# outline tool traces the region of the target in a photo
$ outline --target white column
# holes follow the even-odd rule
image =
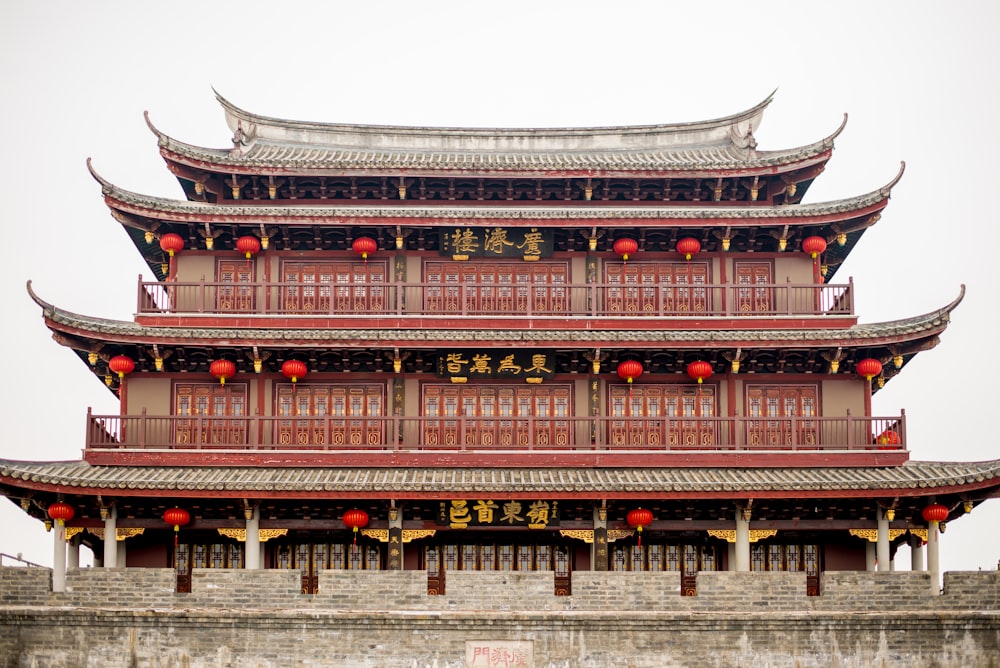
[[[117,510],[114,504],[108,510],[104,522],[104,547],[103,568],[117,568]]]
[[[53,528],[53,574],[52,578],[53,592],[64,592],[66,585],[66,558],[67,554],[65,536],[65,527],[61,521],[55,521]]]
[[[259,507],[254,507],[249,518],[246,521],[245,560],[245,569],[252,570],[260,569],[260,562],[261,546],[259,536]]]
[[[917,536],[910,536],[911,556],[911,570],[916,571],[921,571],[925,570],[923,540]]]
[[[729,571],[736,571],[735,542],[731,543],[727,543],[727,562]]]
[[[927,557],[927,569],[931,576],[931,589],[934,594],[939,593],[940,587],[939,544],[939,525],[938,521],[928,521]]]
[[[876,545],[871,542],[866,542],[866,571],[874,571],[876,567]]]
[[[736,534],[735,553],[736,571],[750,571],[749,519],[743,519],[743,509],[737,509],[735,517],[736,521]]]
[[[120,567],[127,567],[127,540],[118,541],[116,536],[115,542],[116,562]]]
[[[877,570],[881,572],[889,572],[891,568],[890,559],[889,528],[889,521],[885,516],[884,511],[879,510],[877,520],[877,548],[876,552]]]
[[[70,540],[68,547],[68,561],[67,568],[79,568],[81,536],[78,534]]]

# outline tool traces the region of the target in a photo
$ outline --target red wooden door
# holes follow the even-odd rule
[[[179,444],[202,445],[245,445],[247,441],[245,413],[247,398],[247,385],[242,383],[216,384],[177,384],[174,388],[174,414],[178,417],[174,440]]]
[[[522,386],[426,385],[423,389],[424,443],[431,446],[455,447],[459,445],[488,448],[566,447],[572,444],[571,425],[572,393],[569,385]]]
[[[794,446],[814,447],[819,444],[818,427],[816,420],[807,419],[818,415],[818,388],[812,385],[747,385],[747,444],[751,446],[784,448]]]
[[[331,313],[381,313],[387,308],[386,265],[382,262],[341,261],[337,262],[314,262],[288,261],[282,264],[282,274],[285,285],[283,292],[283,308],[285,312],[326,314]]]
[[[737,287],[735,308],[737,313],[743,315],[757,315],[773,312],[773,301],[772,288],[766,286],[773,283],[773,272],[771,263],[765,262],[735,261],[735,267]]]
[[[255,305],[253,282],[254,278],[253,264],[245,261],[227,261],[219,261],[217,272],[219,285],[216,302],[216,308],[223,313],[250,313],[254,311]]]
[[[715,416],[715,387],[711,385],[692,386],[688,385],[618,385],[610,385],[611,430],[609,443],[613,446],[632,448],[662,448],[711,447],[718,443],[716,422],[710,419]]]
[[[385,387],[379,384],[339,385],[296,384],[278,384],[277,389],[277,413],[279,417],[277,425],[277,441],[278,445],[305,447],[374,447],[384,444],[384,421]]]
[[[684,315],[690,313],[708,313],[712,308],[712,300],[708,288],[709,264],[705,262],[640,262],[620,263],[614,262],[605,264],[605,282],[608,286],[605,307],[611,313],[657,315]]]

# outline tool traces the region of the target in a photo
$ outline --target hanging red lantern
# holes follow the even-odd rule
[[[234,376],[236,371],[235,363],[233,361],[225,359],[220,359],[212,362],[209,369],[211,374],[212,375],[220,380],[220,384],[224,385],[226,380]]]
[[[109,370],[117,374],[120,382],[126,374],[131,373],[135,367],[133,360],[127,356],[123,355],[116,355],[109,360],[108,365]]]
[[[882,371],[882,365],[879,360],[872,358],[866,358],[859,361],[856,366],[856,370],[858,374],[866,378],[866,380],[870,382],[872,378],[879,375]]]
[[[354,538],[354,544],[356,545],[357,534],[360,528],[366,527],[369,521],[369,516],[365,511],[357,509],[352,509],[344,513],[343,519],[344,525],[353,530]]]
[[[236,249],[249,260],[254,255],[261,250],[261,241],[255,236],[248,235],[240,237],[236,240]]]
[[[814,260],[827,249],[827,242],[823,237],[815,236],[811,236],[804,239],[802,243],[802,250],[811,256]]]
[[[922,514],[923,519],[928,522],[941,522],[947,520],[949,513],[947,508],[943,505],[935,503],[928,506],[923,509]]]
[[[712,365],[709,362],[700,360],[692,362],[687,365],[686,371],[689,376],[700,384],[711,376],[713,371]]]
[[[184,245],[184,242],[181,236],[175,233],[166,233],[160,237],[160,241],[159,243],[161,250],[167,253],[169,257],[173,257],[175,253],[183,249]]]
[[[699,241],[692,237],[686,237],[679,240],[676,245],[677,252],[684,256],[686,260],[690,261],[693,255],[697,254],[701,249],[701,245]]]
[[[47,512],[49,517],[56,522],[57,526],[64,526],[66,521],[70,520],[75,516],[75,512],[72,506],[64,502],[58,501],[50,505]]]
[[[352,250],[357,254],[361,255],[362,259],[366,261],[369,255],[374,253],[377,251],[378,247],[376,240],[370,237],[357,237],[352,243]]]
[[[282,365],[281,370],[284,376],[290,379],[292,383],[296,383],[297,380],[305,376],[308,370],[306,364],[298,360],[293,359],[285,361]]]
[[[638,540],[637,544],[641,547],[641,533],[644,527],[649,526],[653,519],[652,512],[647,509],[639,508],[630,511],[627,515],[627,521],[629,525],[636,528],[638,535]]]
[[[637,378],[641,376],[643,372],[643,368],[640,362],[633,360],[625,360],[618,364],[617,371],[619,377],[631,384]]]
[[[190,521],[190,515],[188,511],[175,507],[165,511],[163,517],[163,521],[174,528],[174,546],[176,550],[178,544],[179,532],[181,526],[187,525]]]
[[[634,254],[638,249],[638,244],[636,240],[629,238],[619,238],[614,241],[613,246],[614,252],[622,257],[623,261],[627,261],[630,254]]]
[[[189,511],[176,507],[165,510],[163,517],[163,521],[167,524],[172,526],[175,532],[179,532],[180,527],[187,525],[190,521],[190,516]]]

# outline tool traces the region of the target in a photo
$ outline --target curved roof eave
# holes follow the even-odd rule
[[[779,174],[824,163],[829,159],[836,139],[846,126],[847,114],[833,133],[812,144],[775,151],[759,151],[750,146],[726,145],[697,145],[670,147],[645,147],[632,145],[611,149],[590,146],[562,149],[531,150],[521,146],[510,149],[477,146],[471,139],[467,145],[446,148],[339,146],[286,142],[259,142],[243,150],[215,149],[195,146],[172,138],[155,128],[147,118],[147,124],[157,137],[161,153],[167,162],[199,169],[250,174],[290,174],[339,175],[351,173],[376,173],[391,170],[405,171],[408,176],[454,174],[498,174],[536,176],[556,174],[562,177],[575,174],[598,178],[608,176],[625,176],[682,178],[714,173],[738,173],[745,176]]]
[[[436,219],[446,223],[453,219],[468,221],[479,219],[487,224],[494,219],[509,221],[523,220],[527,224],[536,224],[547,219],[562,225],[570,224],[577,218],[589,227],[595,221],[621,219],[633,222],[638,220],[715,221],[731,226],[745,220],[746,226],[757,225],[762,221],[800,219],[803,225],[816,224],[819,218],[842,219],[885,204],[902,175],[905,163],[889,183],[866,194],[827,202],[778,206],[661,206],[623,207],[594,205],[582,206],[527,206],[519,208],[470,206],[415,206],[408,203],[398,206],[263,206],[251,204],[223,204],[185,201],[144,195],[117,187],[98,175],[88,160],[88,167],[100,185],[110,208],[118,208],[123,212],[182,223],[220,222],[254,224],[281,220],[282,224],[294,224],[297,218],[310,225],[325,221],[334,224],[355,218],[421,219],[425,223]]]
[[[117,490],[132,496],[172,494],[189,495],[210,491],[212,495],[237,497],[247,494],[277,498],[308,493],[330,498],[344,494],[397,495],[401,491],[444,494],[461,492],[508,493],[554,492],[612,494],[680,494],[726,496],[753,494],[755,498],[792,493],[818,498],[852,496],[863,497],[893,491],[914,496],[930,496],[936,493],[995,488],[1000,480],[1000,460],[976,462],[910,462],[890,467],[790,467],[747,470],[733,467],[666,468],[656,467],[628,470],[600,468],[520,468],[502,469],[462,468],[348,469],[340,467],[314,467],[306,477],[296,467],[224,467],[94,466],[82,461],[26,462],[0,459],[0,481],[15,488],[83,494],[104,494]]]
[[[626,126],[557,127],[549,128],[494,128],[442,127],[332,123],[283,119],[254,113],[238,107],[213,89],[217,100],[224,109],[229,127],[235,133],[239,131],[241,122],[255,126],[257,138],[268,138],[270,133],[276,132],[283,136],[288,129],[298,132],[316,132],[336,136],[348,132],[382,137],[415,136],[427,138],[452,136],[463,139],[476,138],[492,138],[536,136],[540,134],[548,136],[584,137],[631,135],[656,135],[711,131],[722,128],[726,130],[741,123],[748,124],[751,132],[758,127],[764,111],[773,100],[776,90],[751,108],[726,116],[701,121],[661,124]]]
[[[449,344],[495,340],[535,343],[553,340],[553,333],[541,330],[449,330],[435,331],[418,328],[367,329],[349,328],[273,328],[144,326],[134,322],[95,318],[63,310],[41,299],[34,291],[29,280],[27,290],[32,300],[41,307],[48,327],[54,331],[79,336],[91,336],[102,341],[175,343],[185,342],[227,345],[274,345],[307,347],[321,344],[331,345],[338,341],[355,345],[406,341],[431,345],[446,335]],[[950,304],[919,316],[880,323],[861,324],[842,329],[678,330],[652,330],[643,332],[643,339],[651,345],[689,346],[707,342],[716,342],[732,347],[738,346],[772,348],[800,345],[849,346],[881,345],[916,340],[940,333],[946,329],[951,313],[964,298],[965,288],[962,284],[959,295]],[[609,330],[579,330],[572,339],[582,348],[598,344],[636,344],[631,332]]]

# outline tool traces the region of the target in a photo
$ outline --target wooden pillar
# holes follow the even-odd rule
[[[877,541],[876,558],[877,570],[880,572],[890,572],[889,522],[885,515],[885,511],[879,509],[877,520]]]
[[[403,565],[404,561],[403,556],[402,527],[402,513],[400,508],[394,507],[390,507],[388,514],[389,522],[388,547],[388,570],[403,570]]]
[[[260,515],[259,506],[255,506],[250,510],[249,515],[246,519],[246,531],[244,564],[246,570],[255,570],[260,569],[261,565],[260,534]]]
[[[608,571],[609,564],[609,560],[607,536],[607,510],[603,507],[595,507],[594,512],[594,531],[592,549],[592,562],[594,571]]]
[[[112,505],[105,511],[104,524],[104,545],[103,568],[116,568],[118,563],[117,556],[117,510],[116,505]]]

